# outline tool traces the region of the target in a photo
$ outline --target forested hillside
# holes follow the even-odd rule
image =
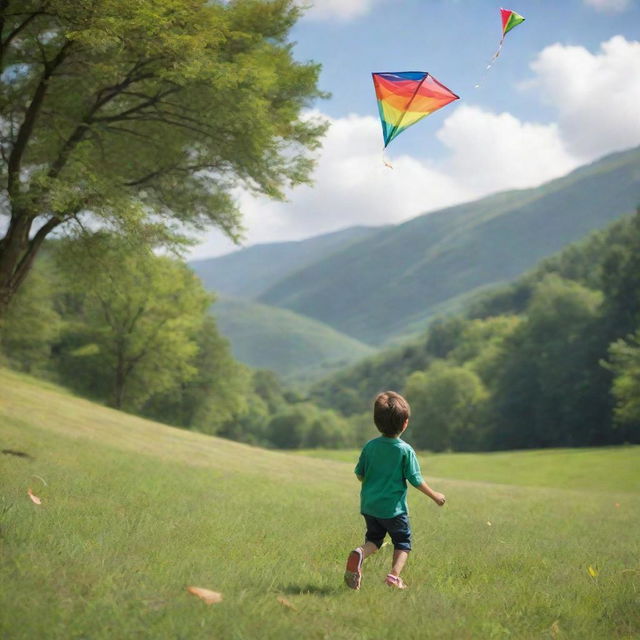
[[[5,315],[0,332],[0,364],[62,384],[75,393],[127,412],[150,417],[177,426],[265,446],[292,447],[334,447],[355,445],[360,439],[347,421],[331,410],[320,409],[299,395],[284,388],[273,372],[251,369],[235,360],[209,311],[213,299],[185,264],[177,259],[155,255],[145,243],[102,232],[49,244]],[[331,346],[334,358],[345,357],[351,348],[365,355],[369,349],[347,339],[348,345],[339,340]],[[284,317],[293,313],[280,311]]]
[[[405,392],[413,406],[415,417],[410,437],[419,448],[459,450],[593,445],[640,441],[640,213],[623,219],[552,257],[510,285],[486,294],[464,313],[444,318],[433,324],[424,338],[374,357],[316,385],[311,394],[316,401],[353,416],[366,412],[376,391],[389,387]]]
[[[634,211],[640,200],[640,148],[615,154],[537,188],[502,193],[473,202],[424,215],[378,233],[282,279],[258,299],[264,303],[287,308],[319,320],[342,332],[374,346],[425,326],[428,318],[450,305],[459,306],[458,298],[488,285],[509,281],[533,267],[537,262],[623,215]]]

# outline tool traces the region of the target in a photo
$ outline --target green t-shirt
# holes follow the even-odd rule
[[[369,441],[364,447],[355,469],[355,474],[363,478],[361,492],[361,513],[380,518],[392,518],[408,511],[406,499],[407,491],[406,480],[414,486],[419,486],[423,481],[419,465],[413,448],[401,439],[382,436]]]

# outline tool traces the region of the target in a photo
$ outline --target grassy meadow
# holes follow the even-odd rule
[[[392,554],[388,545],[366,562],[362,590],[354,593],[341,583],[345,554],[362,539],[362,525],[358,510],[358,484],[353,475],[354,453],[338,460],[268,451],[164,426],[101,407],[30,379],[0,369],[0,449],[14,452],[0,454],[0,637],[4,639],[68,638],[195,638],[238,639],[260,638],[401,639],[550,638],[602,639],[640,638],[640,448],[427,456],[422,461],[429,484],[447,494],[447,506],[439,508],[417,491],[409,493],[415,549],[403,574],[410,587],[406,592],[390,591],[382,582]],[[192,585],[222,592],[224,600],[209,606],[185,590]],[[40,506],[29,500],[28,489],[42,499]]]

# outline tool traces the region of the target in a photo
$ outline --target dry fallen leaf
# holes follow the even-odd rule
[[[621,505],[619,505],[621,504],[616,502],[615,505],[616,508],[620,508]]]
[[[595,569],[591,566],[588,567],[588,572],[591,577],[593,578],[597,577],[599,573],[597,569]]]
[[[35,504],[40,505],[42,504],[41,500],[38,496],[34,495],[31,488],[28,489],[28,494],[30,498]]]
[[[555,620],[557,621],[554,621],[550,628],[550,630],[551,634],[554,639],[558,637],[560,633],[559,620]]]
[[[203,600],[207,604],[213,604],[221,602],[223,598],[222,594],[208,589],[198,587],[190,586],[192,587],[187,587],[187,591]]]
[[[297,608],[290,601],[285,598],[281,596],[277,597],[278,602],[284,606],[293,610],[297,611]]]
[[[489,521],[488,520],[486,524],[489,526],[492,526],[492,523]]]

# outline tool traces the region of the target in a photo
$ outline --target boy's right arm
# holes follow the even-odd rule
[[[431,489],[427,483],[424,480],[420,485],[416,486],[417,489],[426,495],[430,498],[437,504],[440,506],[444,505],[446,500],[444,494],[438,492]]]

